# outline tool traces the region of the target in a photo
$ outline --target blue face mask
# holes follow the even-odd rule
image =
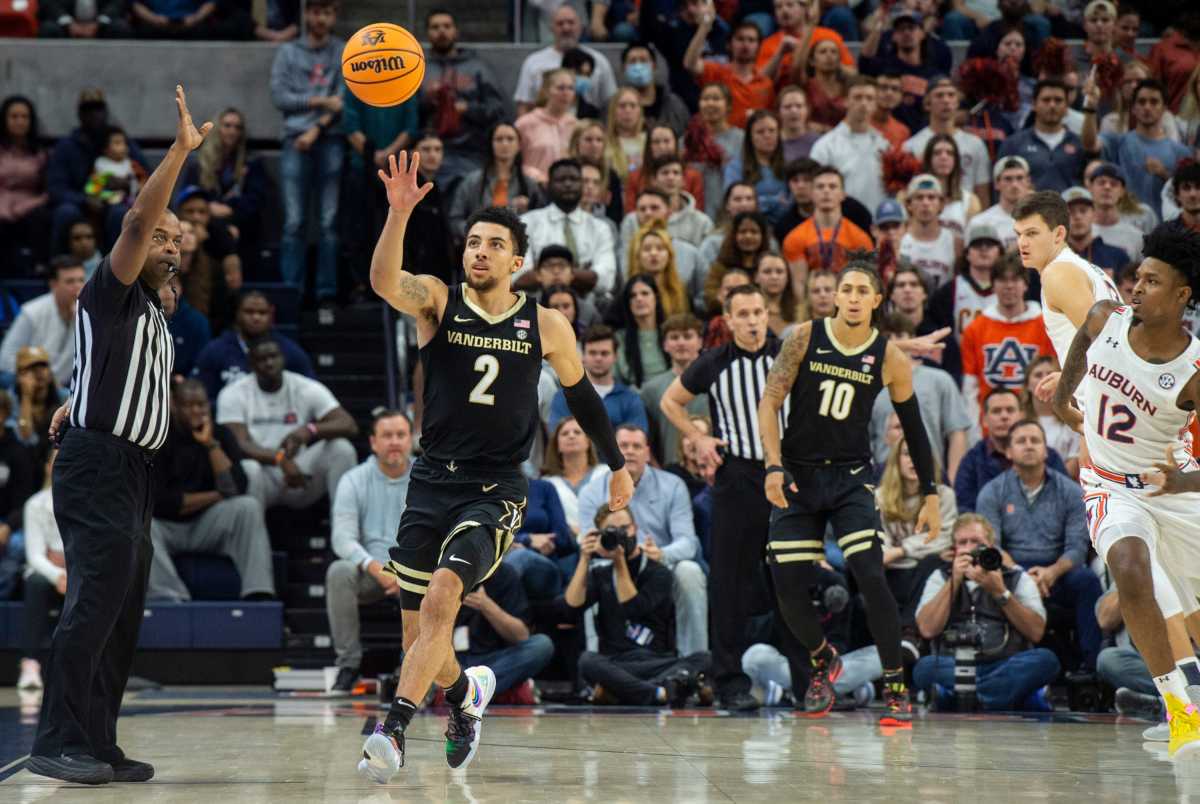
[[[583,96],[587,94],[590,89],[592,80],[590,76],[575,76],[575,88],[577,96]]]
[[[651,64],[643,62],[638,62],[627,65],[624,73],[626,81],[632,86],[640,88],[650,85],[653,78],[653,69]]]

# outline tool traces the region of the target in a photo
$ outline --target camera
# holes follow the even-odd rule
[[[970,648],[976,650],[981,649],[983,642],[983,630],[976,621],[966,621],[946,628],[941,635],[940,639],[945,647],[956,648]]]
[[[953,649],[954,665],[954,692],[956,709],[960,712],[973,712],[977,707],[977,697],[976,676],[979,652],[983,643],[983,631],[979,624],[973,620],[959,623],[944,630],[941,636],[942,645]]]
[[[994,547],[981,545],[972,550],[970,555],[974,564],[989,572],[999,570],[1002,565],[1002,554],[1000,550]]]
[[[630,536],[623,527],[605,527],[600,532],[600,546],[606,551],[611,552],[619,547],[623,548],[627,555],[631,552],[636,541],[636,536]]]

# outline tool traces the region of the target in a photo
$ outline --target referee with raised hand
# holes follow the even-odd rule
[[[751,681],[742,670],[741,659],[747,647],[749,619],[756,609],[778,608],[764,568],[771,505],[754,495],[765,480],[764,455],[756,412],[766,387],[766,379],[782,343],[768,334],[768,315],[765,296],[756,285],[736,287],[725,300],[724,315],[734,341],[703,353],[669,386],[660,403],[664,413],[684,437],[691,440],[708,472],[715,470],[710,545],[709,607],[712,623],[711,647],[715,688],[722,709],[753,710],[759,703],[750,693]],[[778,632],[782,638],[781,650],[788,659],[795,680],[807,678],[808,653],[789,632],[786,623],[777,612]],[[703,434],[691,423],[686,407],[699,394],[707,394],[714,435]]]
[[[167,436],[169,420],[169,385],[175,352],[158,292],[179,266],[182,231],[176,216],[167,209],[172,190],[190,152],[199,146],[213,124],[194,127],[181,86],[175,87],[178,118],[176,139],[126,215],[119,238],[78,297],[71,400],[54,414],[50,437],[62,439],[53,471],[54,512],[63,541],[68,577],[65,601],[53,641],[36,739],[26,767],[34,773],[76,783],[139,782],[153,778],[153,766],[127,758],[117,744],[116,723],[139,635],[151,558],[152,462]]]

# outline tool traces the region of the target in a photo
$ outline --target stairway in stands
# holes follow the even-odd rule
[[[359,434],[354,443],[362,460],[369,454],[368,440],[373,409],[388,404],[382,305],[375,303],[301,314],[298,341],[311,357],[319,380],[325,384],[358,424]],[[333,653],[325,601],[325,572],[334,555],[330,546],[330,506],[325,499],[304,511],[272,510],[267,517],[273,548],[287,553],[287,583],[279,592],[285,604],[285,664],[304,669],[333,665]],[[391,603],[363,609],[363,646],[386,649],[393,666],[400,639],[399,616]]]

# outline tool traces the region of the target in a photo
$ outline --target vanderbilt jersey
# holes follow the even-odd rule
[[[1065,245],[1061,252],[1050,263],[1065,262],[1079,267],[1086,275],[1091,285],[1092,303],[1104,300],[1121,301],[1121,297],[1115,283],[1102,270],[1081,257]],[[1046,299],[1043,287],[1041,298],[1045,328],[1061,364],[1065,361],[1076,332],[1077,328],[1064,313],[1052,311]]]
[[[437,333],[419,352],[425,375],[424,412],[421,445],[425,455],[435,462],[468,468],[517,471],[528,455],[538,426],[537,391],[542,358],[536,301],[520,292],[513,307],[497,316],[489,315],[466,298],[462,284],[449,287],[448,299]]]
[[[883,387],[882,376],[887,339],[874,329],[866,344],[850,349],[838,343],[832,331],[832,318],[813,322],[809,344],[790,394],[790,408],[782,441],[782,454],[785,464],[812,464],[867,463],[871,461],[870,422],[875,399]]]
[[[1153,469],[1155,463],[1162,461],[1169,445],[1181,466],[1191,460],[1189,427],[1196,413],[1177,408],[1177,397],[1200,367],[1200,340],[1193,338],[1182,354],[1167,363],[1151,364],[1138,357],[1131,347],[1128,337],[1133,318],[1132,308],[1117,307],[1087,351],[1088,369],[1080,389],[1085,417],[1085,437],[1095,472],[1105,479],[1110,475],[1131,476]]]

